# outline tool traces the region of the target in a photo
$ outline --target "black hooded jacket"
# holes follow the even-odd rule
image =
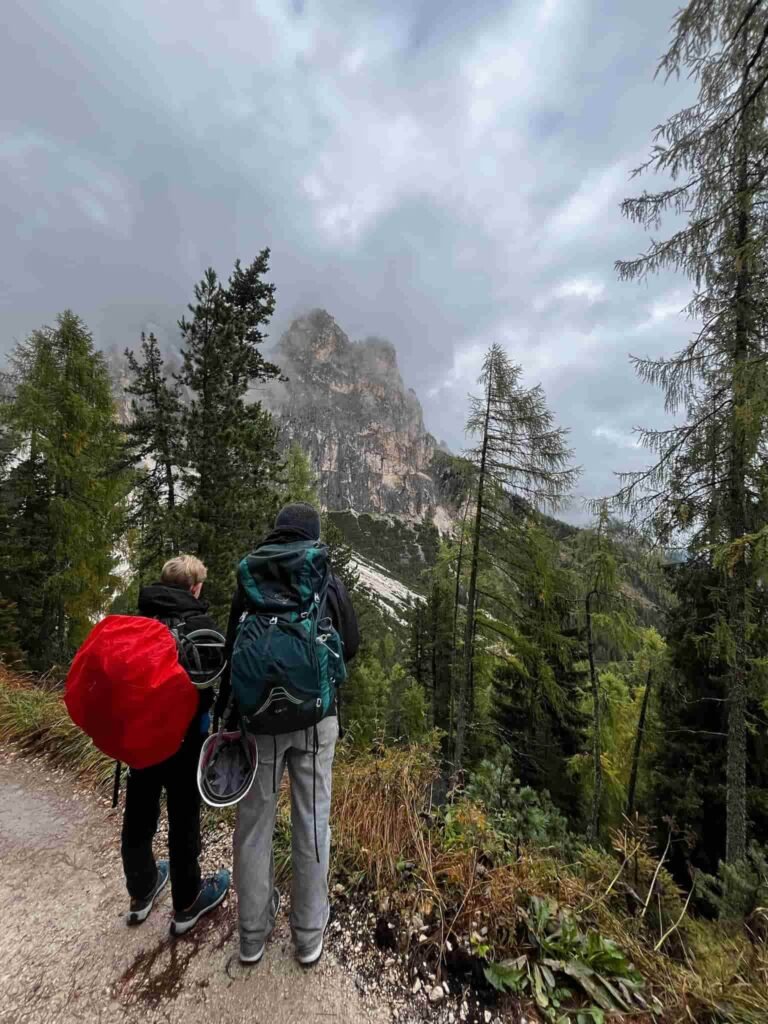
[[[331,572],[326,599],[326,611],[344,643],[344,661],[349,664],[357,654],[360,643],[358,620],[348,593],[342,581]],[[239,581],[233,597],[227,627],[225,653],[228,666],[230,666],[239,623],[242,616],[248,609],[246,594]],[[290,543],[299,540],[315,540],[299,528],[275,530],[263,540],[262,544]],[[229,668],[225,672],[216,705],[215,713],[219,718],[223,715],[229,701],[231,690]],[[335,703],[331,715],[336,712]]]
[[[139,592],[138,607],[139,615],[169,623],[182,619],[189,630],[200,629],[211,629],[219,631],[219,627],[208,614],[209,602],[195,597],[188,589],[158,583],[143,587]],[[214,690],[199,690],[199,714],[194,718],[189,731],[200,731],[200,718],[209,711],[213,703]]]

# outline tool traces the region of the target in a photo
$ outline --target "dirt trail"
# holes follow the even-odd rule
[[[261,965],[246,970],[238,962],[234,898],[230,898],[188,936],[172,941],[169,936],[170,898],[166,892],[146,923],[132,930],[123,923],[126,901],[116,840],[117,821],[106,805],[39,762],[29,762],[4,751],[0,755],[0,1022],[4,1024],[113,1024],[154,1024],[240,1022],[247,1024],[383,1024],[392,1020],[389,1007],[362,1000],[352,975],[328,951],[318,967],[306,973],[293,960],[288,925],[283,913]]]

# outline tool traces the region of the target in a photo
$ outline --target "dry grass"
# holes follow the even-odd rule
[[[31,677],[11,672],[0,663],[0,741],[16,743],[25,752],[45,755],[54,766],[68,767],[81,777],[99,786],[106,785],[112,777],[114,763],[94,747],[88,738],[71,721],[62,700],[61,690],[56,686],[35,684]]]
[[[465,803],[454,817],[455,834],[451,836],[430,815],[430,785],[437,773],[435,762],[423,751],[389,749],[374,757],[343,757],[338,764],[335,789],[334,828],[336,855],[342,867],[359,872],[399,910],[432,914],[443,938],[488,928],[487,938],[497,960],[515,954],[515,927],[523,897],[540,896],[568,909],[585,929],[594,929],[618,943],[649,983],[665,1009],[662,1019],[667,1022],[762,1024],[768,1023],[768,950],[763,943],[752,943],[742,928],[690,919],[685,913],[684,895],[650,852],[643,834],[617,833],[614,855],[588,850],[572,866],[534,849],[524,849],[515,860],[497,863],[486,854],[496,840],[481,808]],[[635,902],[630,914],[628,894]]]
[[[356,874],[386,897],[390,905],[406,914],[416,912],[435,921],[437,942],[485,927],[496,959],[515,953],[516,926],[523,897],[540,896],[570,910],[586,930],[592,928],[621,945],[666,1008],[659,1020],[703,1024],[766,1024],[768,1020],[768,951],[763,943],[751,941],[743,928],[689,919],[681,894],[650,852],[644,837],[625,832],[616,836],[614,855],[588,850],[572,865],[535,849],[523,849],[518,857],[500,856],[498,841],[481,807],[462,802],[454,809],[451,828],[431,811],[430,792],[438,768],[428,751],[389,748],[374,756],[354,756],[342,750],[335,765],[333,826],[336,868],[348,876]],[[59,690],[41,684],[0,667],[0,741],[13,742],[100,785],[110,780],[113,763],[98,752],[68,718]],[[279,812],[278,859],[283,870],[287,865],[289,826],[285,797]]]
[[[437,774],[434,759],[427,753],[389,748],[379,756],[366,758],[339,757],[335,763],[333,825],[335,843],[343,853],[345,863],[363,871],[376,888],[397,884],[404,863],[415,864],[424,872],[428,871],[432,859],[423,825],[426,795]]]

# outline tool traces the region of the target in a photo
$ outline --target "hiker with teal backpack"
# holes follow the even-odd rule
[[[226,650],[229,675],[221,687],[216,712],[232,727],[239,727],[255,737],[258,748],[258,765],[254,782],[238,806],[234,845],[234,877],[239,909],[240,960],[247,965],[260,962],[279,909],[280,897],[274,886],[273,838],[279,786],[287,765],[291,785],[292,860],[291,927],[298,963],[309,967],[320,959],[329,916],[328,883],[332,763],[339,731],[337,689],[346,678],[346,664],[355,656],[359,643],[357,620],[344,584],[332,573],[326,546],[320,542],[320,514],[311,504],[296,503],[285,506],[276,518],[274,530],[256,550],[241,561],[229,620]]]

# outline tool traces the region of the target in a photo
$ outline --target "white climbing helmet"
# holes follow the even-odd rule
[[[258,747],[256,737],[242,730],[226,731],[222,729],[208,737],[203,745],[198,762],[197,783],[202,798],[209,806],[221,808],[235,805],[246,796],[254,782],[258,765]]]

